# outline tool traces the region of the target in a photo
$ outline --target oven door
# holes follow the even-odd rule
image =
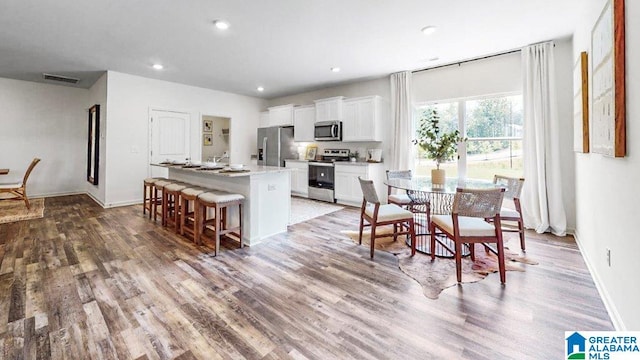
[[[308,184],[310,188],[311,187],[334,190],[334,167],[333,163],[321,163],[309,162],[308,166],[309,170],[309,180]]]

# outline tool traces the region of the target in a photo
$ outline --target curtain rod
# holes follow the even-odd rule
[[[523,49],[523,48],[515,49],[503,52],[470,59],[454,62],[447,64],[440,65],[432,67],[415,70],[411,71],[414,73],[446,67],[456,65],[460,66],[464,63],[480,60],[496,57],[514,53],[519,52]],[[544,41],[527,45],[528,46],[546,43],[547,42],[551,42],[554,48],[556,43],[552,40],[548,40]]]
[[[456,65],[461,65],[464,63],[480,60],[491,58],[495,57],[514,53],[519,52],[522,50],[520,49],[514,49],[516,50],[512,50],[508,51],[480,57],[455,62],[447,64],[440,65],[432,67],[415,70],[411,72],[414,73],[441,68]]]

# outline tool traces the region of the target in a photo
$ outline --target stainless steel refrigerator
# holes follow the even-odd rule
[[[294,142],[293,127],[276,127],[258,128],[257,133],[258,165],[275,166],[285,167],[284,159],[298,159],[298,154],[297,147]]]

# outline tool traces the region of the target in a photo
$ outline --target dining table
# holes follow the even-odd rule
[[[410,209],[414,214],[414,221],[416,228],[416,250],[422,253],[431,254],[428,215],[442,215],[451,214],[455,195],[457,188],[486,189],[492,189],[499,186],[488,180],[478,179],[447,178],[444,184],[433,184],[431,177],[414,177],[410,178],[398,178],[388,179],[384,182],[387,186],[405,191],[412,202]],[[449,258],[456,256],[442,246],[441,242],[450,248],[454,248],[453,241],[442,235],[438,235],[440,242],[436,242],[435,256]],[[463,247],[462,256],[468,256],[470,253],[468,247]],[[409,246],[411,239],[407,239]]]

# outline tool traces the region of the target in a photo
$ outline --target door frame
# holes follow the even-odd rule
[[[155,111],[169,112],[174,113],[185,114],[189,116],[189,129],[187,133],[189,138],[189,157],[191,158],[192,125],[191,120],[193,116],[193,112],[185,109],[181,109],[169,108],[154,106],[150,106],[148,109],[148,130],[147,165],[148,163],[147,172],[147,177],[151,176],[152,170],[151,172],[152,146],[152,125],[152,113]]]

